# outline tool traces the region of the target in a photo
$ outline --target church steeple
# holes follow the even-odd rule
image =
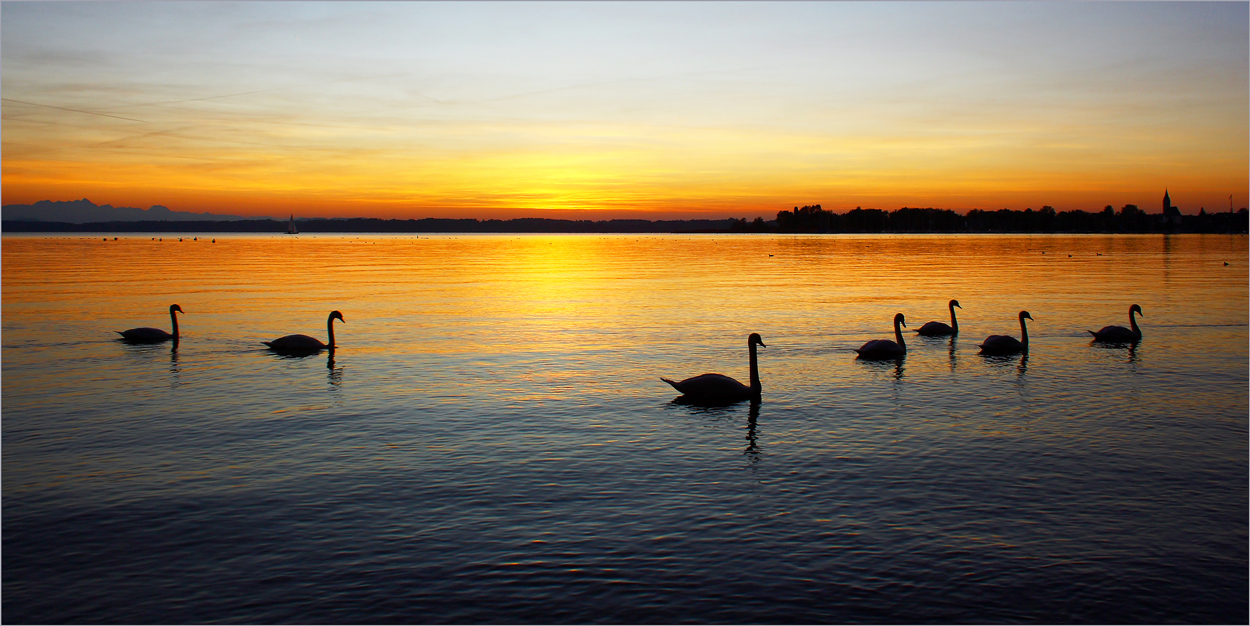
[[[1163,198],[1162,204],[1164,213],[1167,213],[1169,208],[1171,208],[1171,201],[1167,190],[1165,187],[1165,194]]]

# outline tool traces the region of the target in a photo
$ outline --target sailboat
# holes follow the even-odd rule
[[[299,234],[295,224],[294,219],[292,214],[289,221],[287,229],[286,234]]]

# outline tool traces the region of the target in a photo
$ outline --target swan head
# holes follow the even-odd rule
[[[960,304],[957,300],[951,299],[948,305],[949,306],[961,308],[962,308]]]
[[[1022,311],[1019,313],[1019,317],[1021,320],[1025,319],[1034,320],[1031,316],[1028,311]]]
[[[345,321],[342,315],[339,311],[335,310],[330,313],[328,320],[332,321],[333,319],[337,319],[345,323]]]
[[[906,327],[905,321],[904,314],[901,313],[897,313],[894,318],[894,324],[900,324],[904,327]]]
[[[184,312],[178,304],[173,304],[169,306],[169,310],[171,314],[176,311],[180,313]]]
[[[751,333],[748,339],[748,345],[758,345],[762,347],[767,347],[762,340],[761,336],[757,333]]]
[[[1133,304],[1130,308],[1129,312],[1131,316],[1135,312],[1140,315],[1144,315],[1141,308],[1138,304]]]

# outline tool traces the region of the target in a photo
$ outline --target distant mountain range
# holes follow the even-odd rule
[[[147,209],[127,207],[114,207],[110,205],[97,205],[85,198],[80,200],[68,201],[40,201],[30,205],[14,204],[3,205],[0,209],[0,219],[7,221],[61,222],[78,224],[96,222],[135,221],[230,221],[260,219],[272,219],[264,218],[174,211],[164,206],[155,205]]]

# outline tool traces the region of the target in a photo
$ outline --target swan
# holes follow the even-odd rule
[[[315,338],[301,334],[292,334],[267,342],[262,342],[274,351],[284,353],[306,353],[315,352],[326,349],[334,350],[335,346],[333,323],[335,319],[345,322],[341,313],[336,310],[330,313],[327,320],[327,327],[329,339],[329,344],[324,344]]]
[[[962,308],[957,300],[951,299],[948,304],[950,311],[951,321],[950,325],[936,321],[931,321],[926,323],[916,331],[919,335],[926,336],[945,336],[958,334],[958,327],[954,309],[956,307]]]
[[[758,333],[751,333],[748,338],[750,382],[749,387],[730,377],[720,374],[710,373],[688,378],[679,382],[661,377],[661,380],[671,385],[685,397],[698,402],[734,402],[749,399],[756,403],[760,401],[762,388],[758,372],[756,345],[767,347]]]
[[[1131,330],[1122,326],[1112,325],[1106,326],[1097,332],[1090,330],[1086,331],[1094,335],[1094,341],[1099,341],[1113,343],[1130,343],[1140,341],[1142,334],[1133,314],[1143,314],[1141,308],[1138,304],[1132,304],[1129,311]]]
[[[1022,336],[1021,340],[1017,340],[1013,337],[1004,335],[992,335],[986,338],[983,343],[979,345],[982,354],[998,355],[1009,354],[1028,351],[1028,337],[1025,319],[1033,320],[1028,311],[1020,311],[1019,318]]]
[[[906,327],[903,313],[897,313],[894,318],[895,341],[885,340],[872,340],[855,350],[861,359],[886,359],[902,357],[906,352],[905,344],[900,329],[900,325]]]
[[[179,337],[179,328],[176,313],[182,313],[183,311],[178,304],[172,304],[169,308],[172,324],[172,334],[160,329],[148,327],[135,328],[124,331],[116,331],[125,341],[137,343],[157,343],[172,340],[177,341]]]

